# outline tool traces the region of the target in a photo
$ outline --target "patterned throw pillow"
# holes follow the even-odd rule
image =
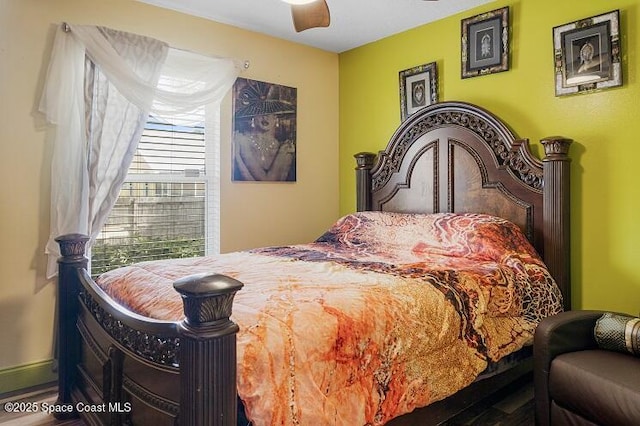
[[[502,262],[506,256],[516,253],[537,262],[539,257],[520,228],[512,222],[491,215],[475,213],[450,213],[418,214],[372,211],[348,214],[338,220],[329,230],[315,241],[365,248],[385,253],[408,253],[419,258],[433,254],[438,255],[461,257],[470,260]]]
[[[605,313],[596,321],[596,325],[594,331],[595,340],[600,348],[633,354],[640,357],[640,318],[610,313]]]

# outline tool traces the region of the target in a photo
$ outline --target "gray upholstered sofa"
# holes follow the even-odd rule
[[[617,351],[601,349],[593,334],[596,321],[603,315],[602,311],[568,311],[546,319],[541,322],[536,331],[534,341],[534,376],[537,424],[542,426],[553,425],[640,425],[640,357]]]

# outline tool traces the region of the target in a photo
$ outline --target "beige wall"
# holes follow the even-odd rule
[[[225,251],[275,244],[305,242],[318,236],[338,216],[338,56],[333,54],[151,6],[132,0],[0,0],[0,159],[0,177],[3,183],[0,193],[0,339],[0,370],[50,359],[52,354],[55,290],[55,283],[45,281],[43,247],[48,234],[51,147],[47,143],[47,133],[35,111],[51,46],[54,26],[64,21],[77,24],[95,24],[154,37],[176,47],[206,54],[250,60],[251,65],[243,77],[291,86],[298,88],[298,174],[296,183],[231,183],[230,98],[226,100],[223,114],[221,247]]]

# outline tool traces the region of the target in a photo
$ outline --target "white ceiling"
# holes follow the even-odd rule
[[[142,2],[209,19],[214,21],[265,34],[330,51],[339,53],[430,22],[488,3],[494,0],[443,0],[435,1],[413,0],[327,0],[331,15],[331,25],[327,28],[314,28],[298,33],[294,31],[289,5],[279,0],[137,0]]]

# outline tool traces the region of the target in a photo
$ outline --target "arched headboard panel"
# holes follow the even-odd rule
[[[356,155],[358,163],[357,171],[358,211],[373,210],[419,213],[454,212],[470,212],[492,214],[512,221],[522,229],[544,259],[563,292],[566,310],[570,307],[569,252],[569,160],[567,153],[571,140],[561,137],[544,138],[545,158],[541,160],[533,156],[527,139],[518,139],[506,124],[483,108],[465,102],[444,102],[431,105],[415,113],[398,128],[385,149],[376,155],[371,153],[360,153]]]

